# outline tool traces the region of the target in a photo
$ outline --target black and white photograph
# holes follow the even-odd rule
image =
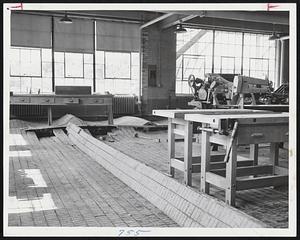
[[[168,236],[296,236],[297,193],[296,184],[296,128],[297,100],[296,79],[296,12],[297,6],[295,2],[245,3],[127,3],[120,4],[100,3],[3,3],[3,104],[4,127],[3,155],[3,222],[4,236],[117,236],[121,237]]]

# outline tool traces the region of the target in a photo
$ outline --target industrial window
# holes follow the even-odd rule
[[[54,52],[55,74],[55,86],[93,86],[93,54],[87,53],[60,52]]]
[[[107,78],[130,79],[131,77],[131,53],[119,52],[105,52],[105,57],[104,55],[105,61],[104,60],[105,66],[105,73],[104,75],[107,80]]]
[[[10,90],[14,93],[52,93],[52,64],[51,49],[47,48],[38,48],[16,47],[11,47],[10,64]]]
[[[252,77],[259,78],[263,79],[268,78],[269,74],[269,59],[255,58],[250,58],[249,61],[249,76]]]
[[[243,74],[253,77],[261,78],[263,79],[267,77],[269,80],[274,82],[275,78],[275,41],[268,40],[269,36],[270,35],[254,34],[244,33],[244,46],[243,69]]]
[[[220,73],[241,74],[241,68],[242,46],[242,33],[236,32],[215,31],[215,37],[214,60],[214,73]]]
[[[64,54],[65,60],[65,77],[68,78],[83,78],[84,76],[84,67],[83,56],[85,56],[81,53],[66,53]]]
[[[195,76],[203,79],[205,74],[205,56],[189,55],[183,55],[182,61],[182,65],[183,73],[182,79],[186,81],[191,74],[195,75]]]
[[[212,61],[213,39],[213,30],[193,29],[187,29],[186,33],[176,35],[177,39],[176,67],[176,93],[190,93],[190,89],[186,81],[191,73],[192,74],[199,78],[204,78],[205,73],[212,73]]]
[[[30,77],[42,77],[42,72],[41,70],[42,66],[41,53],[41,49],[21,48],[11,48],[10,65],[10,75],[14,77],[25,77],[23,76]]]
[[[113,94],[138,94],[139,90],[140,68],[140,56],[138,52],[123,52],[101,51],[96,51],[96,60],[95,64],[96,70],[96,92],[103,93],[108,91]]]
[[[235,72],[235,57],[229,57],[221,56],[221,66],[220,73],[225,74],[234,74]]]
[[[186,82],[189,72],[200,78],[206,73],[240,74],[264,79],[267,77],[269,80],[274,82],[275,76],[275,41],[268,40],[269,35],[222,31],[216,31],[200,29],[191,29],[187,28],[187,32],[182,34],[177,34],[176,73],[176,94],[183,94],[191,92]],[[201,63],[200,57],[204,57],[204,67]],[[199,56],[198,61],[196,56]]]

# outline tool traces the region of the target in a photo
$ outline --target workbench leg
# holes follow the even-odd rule
[[[209,194],[209,183],[206,182],[206,172],[210,171],[209,170],[210,162],[210,144],[209,133],[206,131],[202,131],[201,148],[201,170],[200,177],[201,175],[200,186],[200,191],[205,193]],[[202,127],[206,127],[206,124],[202,124],[205,125]]]
[[[51,106],[48,106],[47,111],[48,109],[47,113],[48,121],[48,125],[51,126],[52,124],[52,110]]]
[[[235,206],[236,185],[236,176],[237,156],[237,149],[236,140],[234,140],[232,146],[228,162],[226,164],[226,184],[225,197],[225,201],[228,205]]]
[[[184,181],[186,185],[191,186],[192,184],[192,139],[193,127],[193,123],[189,121],[186,121],[184,132]]]
[[[108,111],[108,123],[109,125],[113,125],[113,112],[112,105],[108,105],[107,107]]]
[[[239,104],[238,102],[239,108],[243,109],[244,107],[244,94],[240,93],[242,94],[239,94]]]
[[[254,162],[253,163],[254,167],[256,165],[258,165],[258,146],[260,145],[256,144],[250,144],[250,159],[253,159]]]
[[[251,105],[256,105],[256,101],[254,93],[251,93],[251,98],[252,100]]]
[[[275,166],[278,166],[279,162],[278,164],[279,152],[279,143],[271,143],[270,146],[270,159],[271,163],[273,166],[273,174],[275,174]]]
[[[171,165],[171,159],[175,157],[175,138],[174,129],[174,125],[171,118],[168,118],[168,147],[169,163],[168,162],[169,168],[169,175],[170,173],[171,177],[174,177],[174,169]]]

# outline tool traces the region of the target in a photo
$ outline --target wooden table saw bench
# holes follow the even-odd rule
[[[184,180],[185,184],[191,186],[192,184],[192,173],[199,173],[201,169],[201,156],[192,156],[192,148],[193,126],[193,122],[185,120],[185,114],[199,114],[204,113],[209,114],[220,113],[218,114],[235,113],[254,113],[263,112],[270,113],[267,111],[258,110],[234,109],[207,109],[185,110],[174,110],[153,110],[153,115],[164,117],[168,118],[168,138],[169,174],[174,178],[174,169],[184,172]],[[212,152],[209,160],[210,164],[210,169],[225,169],[226,163],[223,162],[225,155],[217,152]],[[175,157],[175,134],[179,135],[184,137],[184,153],[183,157]],[[253,160],[245,160],[241,161],[238,161],[237,164],[240,167],[253,165]],[[251,150],[253,153],[253,159],[256,153],[256,160],[257,158],[257,151],[258,149],[256,145],[251,145]]]
[[[209,194],[210,183],[225,190],[225,203],[235,206],[235,201],[236,191],[273,186],[286,185],[288,181],[288,170],[278,166],[278,152],[279,154],[278,142],[288,142],[288,113],[256,112],[231,112],[228,110],[222,110],[219,112],[205,112],[194,114],[185,114],[184,119],[189,122],[197,122],[202,124],[201,161],[201,172],[200,191]],[[226,147],[226,154],[223,162],[226,164],[225,169],[215,169],[211,167],[210,143],[220,144]],[[237,147],[240,145],[249,145],[253,145],[250,154],[254,161],[253,166],[239,166],[237,159]],[[270,150],[270,164],[266,165],[259,165],[258,158],[258,143],[271,143]],[[220,133],[231,129],[230,134],[226,135]]]

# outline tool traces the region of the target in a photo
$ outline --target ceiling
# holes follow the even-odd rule
[[[285,11],[203,11],[130,11],[120,10],[116,11],[108,10],[82,11],[77,10],[77,11],[20,11],[17,12],[25,12],[33,14],[56,16],[61,16],[66,13],[70,16],[68,17],[94,19],[100,19],[114,21],[122,21],[142,24],[140,28],[145,28],[151,26],[156,26],[162,29],[167,29],[181,23],[186,27],[228,30],[234,31],[257,32],[271,33],[275,31],[288,34],[289,30],[289,12]]]

